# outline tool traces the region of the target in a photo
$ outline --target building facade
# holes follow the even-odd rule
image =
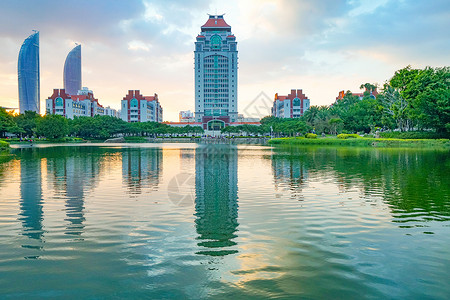
[[[376,99],[376,97],[378,94],[377,88],[372,89],[374,90],[368,90],[366,87],[364,92],[362,93],[352,93],[349,91],[347,91],[347,93],[350,92],[352,95],[357,97],[361,100],[363,99],[364,95],[365,91],[369,93],[369,97],[373,98],[371,99]],[[339,101],[337,100],[342,100],[346,94],[346,93],[343,89],[342,91],[339,92],[335,102]]]
[[[274,101],[272,109],[272,116],[282,118],[296,118],[300,117],[309,109],[310,105],[310,99],[303,93],[301,89],[299,90],[292,89],[290,94],[286,96],[282,96],[277,93],[275,95]]]
[[[189,110],[185,111],[180,111],[179,114],[179,122],[182,123],[191,123],[195,122],[195,120],[194,113]]]
[[[24,113],[26,111],[34,111],[40,114],[40,73],[39,50],[39,32],[36,32],[25,39],[20,49],[18,60],[18,81],[19,103],[19,109],[20,113]]]
[[[231,33],[231,27],[225,21],[223,15],[210,15],[208,20],[201,28],[201,33],[196,37],[194,56],[195,54],[195,118],[197,122],[201,122],[205,130],[217,130],[237,120],[238,96],[237,98],[238,84],[238,57],[236,37]]]
[[[139,90],[129,90],[127,95],[122,99],[121,103],[121,107],[120,118],[127,122],[163,122],[163,110],[159,102],[158,95],[154,93],[154,96],[143,96]]]
[[[81,45],[78,45],[72,49],[67,56],[66,60],[65,60],[63,76],[64,86],[65,92],[71,95],[76,95],[79,90],[81,90],[82,85],[81,62]]]
[[[103,107],[94,96],[92,91],[85,87],[78,91],[76,95],[71,95],[66,93],[65,89],[54,89],[52,95],[46,99],[46,114],[58,114],[70,119],[83,116],[86,117],[92,117],[98,115],[108,115],[118,117],[117,111],[109,107]]]

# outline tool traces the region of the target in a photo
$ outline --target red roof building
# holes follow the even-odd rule
[[[286,96],[282,96],[277,93],[275,94],[274,101],[272,109],[272,114],[274,117],[287,118],[295,118],[303,116],[304,112],[309,109],[310,105],[310,101],[307,96],[303,93],[301,89],[295,90],[297,89],[292,89],[290,94]]]
[[[223,15],[210,15],[208,20],[207,21],[201,28],[202,31],[217,30],[223,29],[226,30],[231,30],[231,26],[226,23],[223,17]]]
[[[127,95],[122,99],[121,104],[121,119],[127,122],[162,122],[163,110],[159,102],[158,97],[156,93],[152,96],[143,96],[139,90],[129,90]]]
[[[366,90],[368,89],[366,88],[364,93],[356,93],[352,93],[353,96],[357,96],[361,101],[364,96],[365,91],[366,92],[369,92],[369,97],[375,99],[378,94],[376,87],[374,90],[370,91]],[[339,92],[337,98],[336,96],[336,101],[343,99],[346,94],[347,93],[343,90]]]

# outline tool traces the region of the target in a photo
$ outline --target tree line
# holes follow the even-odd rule
[[[247,135],[298,136],[310,132],[330,134],[347,133],[369,133],[379,130],[402,131],[431,131],[444,136],[450,135],[450,67],[415,69],[408,66],[395,72],[392,78],[384,83],[379,94],[375,97],[373,93],[378,86],[370,83],[361,84],[360,88],[365,90],[362,99],[348,91],[343,98],[330,105],[318,106],[311,106],[302,117],[293,119],[276,118],[271,116],[263,118],[260,125],[249,125],[229,126],[224,128],[220,131],[226,135]],[[204,132],[202,128],[197,126],[173,127],[163,123],[150,122],[140,123],[128,123],[118,118],[107,116],[83,117],[76,117],[72,120],[56,115],[47,115],[43,117],[36,113],[29,111],[16,116],[9,115],[4,109],[0,109],[0,136],[4,136],[6,132],[25,137],[40,136],[55,139],[67,136],[71,136],[83,138],[104,139],[121,135],[128,136],[193,135],[198,135]]]
[[[187,125],[183,127],[172,127],[166,124],[154,122],[130,123],[126,122],[121,119],[110,116],[76,117],[73,119],[67,119],[63,116],[50,114],[42,116],[32,111],[26,111],[25,113],[14,116],[8,113],[4,109],[0,109],[0,135],[3,136],[8,132],[24,138],[37,137],[45,137],[51,139],[59,139],[68,136],[77,137],[87,139],[105,139],[118,136],[146,136],[155,137],[167,134],[188,135],[196,135],[201,134],[205,131],[200,127]]]
[[[370,94],[377,85],[367,83],[360,86],[366,89],[361,100],[348,90],[343,99],[338,100],[330,106],[312,106],[303,116],[304,121],[311,126],[318,132],[332,133],[343,132],[363,132],[368,133],[377,129],[404,131],[433,131],[437,133],[450,134],[450,67],[437,68],[427,67],[423,69],[414,69],[408,66],[395,72],[394,76],[384,84],[380,93],[375,97]]]
[[[335,134],[342,133],[370,133],[378,130],[395,131],[422,131],[433,132],[440,136],[450,136],[450,67],[437,68],[427,67],[423,69],[413,69],[410,65],[395,72],[394,76],[383,85],[379,94],[374,97],[373,93],[378,85],[367,83],[361,84],[360,88],[365,90],[362,99],[348,90],[343,98],[330,105],[318,106],[311,106],[300,119],[279,119],[272,117],[266,117],[261,120],[262,126],[271,126],[276,134],[289,135],[296,133],[304,133],[312,130],[317,133]]]

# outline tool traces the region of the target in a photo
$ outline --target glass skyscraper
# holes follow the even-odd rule
[[[81,45],[78,45],[72,49],[67,56],[64,66],[64,71],[63,76],[65,92],[70,95],[76,95],[79,89],[80,91],[82,84],[81,77]]]
[[[201,28],[201,33],[197,36],[195,44],[195,117],[197,122],[202,122],[204,129],[213,130],[217,130],[232,123],[237,121],[237,71],[238,67],[237,46],[236,38],[231,31],[231,27],[225,21],[222,15],[210,15],[208,20]]]
[[[18,77],[19,99],[19,105],[20,113],[24,113],[26,111],[34,111],[40,114],[40,75],[39,52],[39,32],[36,32],[28,37],[21,46],[18,59]]]

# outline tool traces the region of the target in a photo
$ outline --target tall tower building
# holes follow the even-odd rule
[[[69,53],[65,61],[64,68],[63,78],[65,91],[70,95],[76,95],[79,90],[81,90],[82,85],[81,66],[81,45],[76,45]]]
[[[28,37],[23,43],[19,51],[18,64],[18,79],[19,105],[20,113],[24,113],[26,111],[34,111],[40,114],[40,80],[39,47],[39,32],[37,31]]]
[[[231,27],[225,21],[223,15],[210,15],[208,20],[201,28],[201,33],[197,36],[195,44],[195,117],[197,122],[202,122],[204,130],[218,130],[232,122],[236,122],[238,113],[237,108],[238,63],[236,38],[231,31]]]

